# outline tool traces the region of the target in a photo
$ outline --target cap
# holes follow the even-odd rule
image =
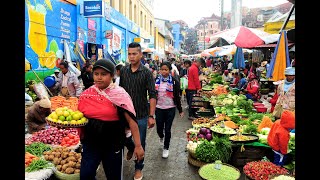
[[[122,62],[121,62],[117,64],[116,67],[120,65],[124,66],[126,65]]]
[[[55,73],[59,73],[60,72],[57,68],[54,72]]]
[[[114,74],[115,70],[115,65],[109,60],[105,59],[102,59],[98,60],[94,63],[93,68],[93,70],[97,68],[98,67],[99,67],[113,74]]]
[[[295,75],[295,68],[293,67],[287,67],[285,70],[285,75]]]
[[[44,98],[39,101],[39,106],[43,108],[51,108],[51,103],[49,99],[48,98]]]

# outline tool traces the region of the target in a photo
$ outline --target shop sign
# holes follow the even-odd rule
[[[141,38],[140,37],[136,37],[135,39],[134,37],[134,42],[140,43],[141,42]]]
[[[144,39],[144,43],[150,43],[150,39]]]
[[[104,17],[104,3],[105,5],[104,1],[84,1],[83,4],[83,13],[84,17]]]

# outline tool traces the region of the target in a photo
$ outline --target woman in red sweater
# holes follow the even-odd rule
[[[271,103],[271,108],[270,112],[272,113],[274,110],[274,108],[278,99],[279,96],[277,90],[278,86],[280,82],[281,81],[276,81],[278,82],[273,82],[273,83],[275,87],[273,88],[275,88],[274,93],[275,93],[272,98],[271,98],[269,102]]]
[[[244,91],[245,94],[247,98],[252,100],[255,101],[256,101],[261,98],[260,97],[259,91],[260,85],[257,79],[257,77],[254,73],[250,72],[248,76],[248,83],[245,90]]]

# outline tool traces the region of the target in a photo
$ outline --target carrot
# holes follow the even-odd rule
[[[230,128],[235,129],[239,127],[232,121],[226,121],[224,122],[225,126],[226,126]]]
[[[260,132],[262,128],[267,128],[265,127],[271,128],[273,124],[272,119],[271,121],[270,117],[266,116],[264,116],[261,121],[261,122],[258,126],[257,131]]]

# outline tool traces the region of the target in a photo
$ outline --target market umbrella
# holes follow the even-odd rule
[[[210,40],[214,41],[215,39],[220,37],[227,41],[230,44],[234,44],[238,47],[247,48],[252,48],[259,45],[272,43],[277,41],[279,37],[279,34],[272,34],[259,30],[242,26],[239,26],[234,28],[219,32],[210,37]]]
[[[270,64],[269,69],[267,73],[267,78],[269,78],[274,81],[282,80],[285,79],[285,69],[290,66],[289,54],[288,45],[287,35],[286,30],[283,30],[278,41],[272,58]]]
[[[228,45],[226,46],[222,46],[222,49],[221,50],[216,52],[215,55],[218,56],[231,55],[235,54],[237,47],[238,46],[232,45]]]
[[[233,67],[236,69],[245,68],[245,66],[243,50],[241,47],[237,47],[235,55],[234,54]]]
[[[203,51],[201,54],[201,57],[207,56],[211,56],[212,55],[208,52]]]
[[[215,56],[215,53],[223,49],[222,47],[212,47],[214,48],[210,48],[203,51],[206,52],[208,52],[210,55]]]

